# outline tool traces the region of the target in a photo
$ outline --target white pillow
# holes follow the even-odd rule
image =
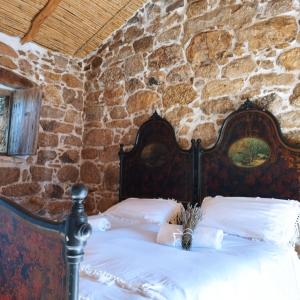
[[[202,213],[202,217],[200,224],[205,226],[209,226],[222,229],[226,233],[238,235],[243,237],[252,238],[275,242],[279,244],[287,244],[295,237],[295,226],[297,218],[300,213],[300,203],[297,201],[265,198],[229,197],[215,196],[217,197],[206,197],[201,205]]]
[[[88,222],[92,227],[93,231],[106,231],[110,229],[111,228],[111,224],[109,220],[102,214],[98,214],[96,215],[88,216]]]
[[[133,198],[129,198],[125,200],[118,203],[107,210],[104,214],[109,214],[123,218],[128,218],[142,220],[152,223],[158,223],[160,224],[171,221],[173,219],[180,213],[182,204],[178,203],[174,200],[170,199],[163,199],[161,198],[155,199]]]

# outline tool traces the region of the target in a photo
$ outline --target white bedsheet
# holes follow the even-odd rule
[[[116,300],[136,300],[145,299],[168,300],[266,300],[300,300],[300,262],[292,248],[282,248],[271,243],[256,241],[230,236],[224,236],[223,247],[221,251],[205,248],[198,248],[189,252],[155,243],[156,237],[159,227],[153,224],[130,224],[121,220],[111,219],[112,229],[106,232],[97,232],[89,239],[84,260],[81,266],[80,299],[85,300],[107,299]]]

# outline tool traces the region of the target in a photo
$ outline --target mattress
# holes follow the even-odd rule
[[[218,250],[207,248],[194,248],[190,251],[185,251],[181,249],[162,245],[155,243],[159,225],[131,221],[109,217],[113,227],[105,232],[95,231],[89,240],[86,248],[84,260],[81,265],[80,284],[80,300],[117,299],[127,299],[138,300],[142,299],[171,300],[236,300],[264,300],[268,299],[277,300],[300,300],[300,262],[294,249],[288,246],[280,247],[269,242],[265,242],[227,235],[224,238],[222,250]]]

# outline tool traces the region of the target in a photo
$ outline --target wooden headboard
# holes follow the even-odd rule
[[[220,195],[225,196],[238,196],[276,198],[300,200],[300,148],[293,147],[285,142],[283,138],[276,118],[269,112],[261,109],[248,100],[241,107],[226,118],[220,131],[219,137],[214,147],[206,150],[200,147],[198,152],[199,160],[198,168],[200,181],[198,186],[200,200],[209,195],[210,196]]]
[[[119,153],[120,159],[120,182],[119,199],[123,200],[129,197],[152,198],[160,197],[167,198],[173,198],[184,203],[201,203],[204,197],[217,195],[230,196],[239,196],[276,198],[300,200],[300,149],[287,144],[283,138],[276,118],[269,112],[262,110],[250,101],[246,101],[241,107],[226,118],[221,128],[216,144],[212,148],[204,149],[199,141],[192,141],[191,149],[183,150],[178,146],[173,128],[166,120],[155,114],[139,129],[134,147],[131,151],[125,152],[122,145]]]
[[[130,197],[149,198],[155,198],[159,197],[166,198],[173,198],[184,203],[193,202],[197,202],[196,187],[197,183],[196,162],[196,146],[194,140],[190,150],[182,150],[177,143],[174,130],[170,124],[155,112],[152,117],[146,122],[139,129],[134,147],[130,152],[124,152],[122,144],[119,152],[120,162],[120,178],[119,199],[123,200]]]

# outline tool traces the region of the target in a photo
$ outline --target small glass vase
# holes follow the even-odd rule
[[[183,249],[189,251],[191,249],[192,243],[192,238],[193,230],[189,228],[185,228],[187,229],[184,229],[182,237],[181,245]]]

